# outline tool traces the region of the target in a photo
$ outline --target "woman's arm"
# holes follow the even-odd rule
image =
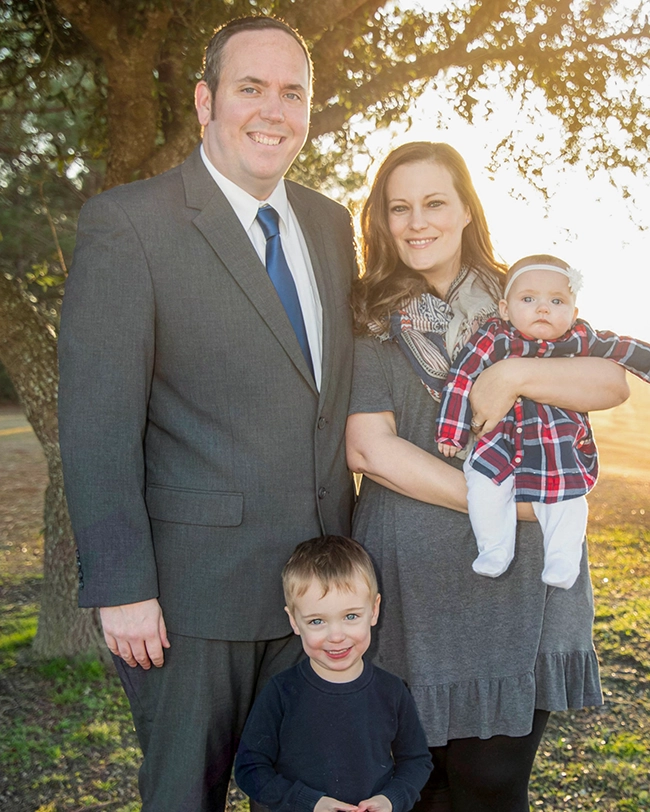
[[[624,368],[604,358],[578,357],[574,358],[511,358],[500,361],[482,372],[472,387],[470,401],[475,422],[483,425],[479,436],[495,427],[511,408],[517,397],[522,396],[535,401],[580,412],[603,410],[619,405],[630,396]]]
[[[379,483],[403,495],[425,502],[467,513],[467,492],[463,473],[397,435],[394,412],[354,413],[348,417],[346,432],[346,446],[348,467],[355,473],[361,473]]]
[[[393,412],[387,412],[351,414],[348,418],[346,432],[346,446],[348,467],[354,472],[362,474],[390,489],[413,499],[467,513],[467,491],[464,474],[458,469],[398,436]],[[530,504],[519,503],[518,508],[518,519],[535,521]]]

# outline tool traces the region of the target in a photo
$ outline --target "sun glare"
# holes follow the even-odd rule
[[[646,295],[650,289],[650,178],[635,177],[620,169],[609,174],[602,170],[591,173],[585,164],[570,166],[553,159],[559,143],[559,125],[533,94],[523,110],[519,100],[510,99],[495,81],[495,87],[477,94],[474,124],[470,125],[453,112],[450,102],[432,89],[426,90],[413,109],[411,125],[370,133],[366,138],[377,163],[394,147],[411,140],[446,141],[458,149],[467,161],[484,206],[497,252],[507,264],[522,256],[536,252],[557,254],[583,271],[585,283],[578,302],[580,313],[596,329],[608,329],[650,341],[650,320],[647,316]],[[506,160],[506,149],[496,150],[508,134],[513,133],[514,156],[535,141],[543,157],[531,167],[546,190],[547,198],[517,170],[515,160]],[[446,0],[415,0],[397,3],[401,9],[408,7],[438,11],[447,4]],[[609,122],[610,137],[616,138],[616,121]],[[369,178],[375,170],[370,166]]]

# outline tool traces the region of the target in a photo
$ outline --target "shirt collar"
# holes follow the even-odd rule
[[[277,211],[286,231],[289,225],[289,205],[284,180],[281,179],[269,197],[264,201],[259,201],[217,170],[206,155],[203,144],[200,145],[200,153],[203,161],[210,174],[230,204],[245,230],[249,231],[257,216],[258,209],[265,204],[270,205]]]

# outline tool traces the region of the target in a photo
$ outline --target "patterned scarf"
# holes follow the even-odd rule
[[[382,331],[378,324],[371,324],[370,329],[382,340],[395,340],[429,393],[436,401],[440,401],[441,393],[453,360],[469,338],[487,319],[498,315],[498,308],[478,274],[471,268],[463,266],[451,286],[444,301],[428,293],[410,300],[405,307],[392,313],[388,330]]]

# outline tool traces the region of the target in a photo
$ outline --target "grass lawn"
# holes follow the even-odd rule
[[[533,809],[645,812],[650,811],[650,530],[633,526],[625,528],[606,528],[590,533],[590,549],[596,604],[595,640],[601,662],[605,703],[600,709],[552,714],[536,763],[533,777],[531,799]]]
[[[27,434],[0,437],[0,723],[0,809],[4,812],[76,812],[105,809],[111,812],[137,811],[137,768],[140,756],[126,701],[115,675],[96,662],[31,662],[28,648],[36,628],[42,547],[39,535],[41,503],[45,474],[37,445]],[[570,810],[650,812],[650,487],[647,476],[629,480],[619,477],[603,478],[591,502],[590,549],[596,604],[596,643],[602,664],[605,705],[599,709],[553,714],[539,752],[533,778],[530,807],[534,810]],[[246,805],[233,791],[231,807]]]

